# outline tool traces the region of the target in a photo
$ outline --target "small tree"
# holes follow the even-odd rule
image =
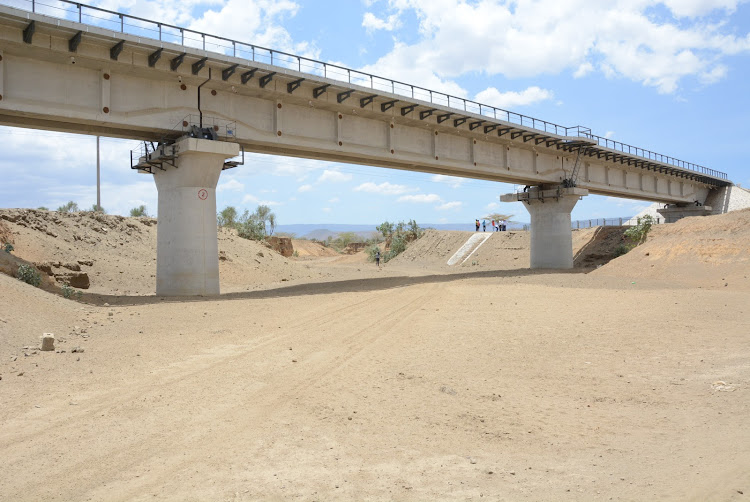
[[[237,210],[232,206],[228,206],[217,214],[217,222],[219,227],[235,228],[237,224]]]
[[[269,206],[265,205],[259,205],[257,208],[255,213],[257,221],[262,222],[263,231],[265,235],[273,235],[274,230],[276,226],[276,216],[271,210]],[[265,223],[268,222],[268,225]]]
[[[141,205],[139,206],[131,209],[130,212],[130,216],[133,217],[147,217],[149,216],[145,205]]]
[[[388,251],[382,255],[384,263],[389,261],[405,250],[408,243],[420,237],[424,234],[424,229],[420,228],[415,220],[409,220],[408,224],[401,222],[394,224],[386,221],[375,229],[381,232],[389,245]],[[368,260],[373,261],[376,250],[372,245],[368,250]]]
[[[385,239],[386,239],[393,234],[395,228],[394,224],[386,221],[380,225],[376,227],[376,230],[382,234]]]
[[[61,206],[57,209],[58,212],[67,213],[78,212],[79,208],[77,204],[73,201],[68,201],[65,205]]]
[[[654,223],[654,219],[649,215],[637,219],[637,224],[629,228],[624,232],[623,236],[628,242],[621,244],[616,248],[614,253],[616,257],[626,254],[630,250],[644,242]]]
[[[264,223],[259,221],[256,213],[250,213],[247,209],[233,226],[237,230],[240,237],[252,240],[263,240],[265,236]]]
[[[106,214],[106,211],[102,206],[95,204],[89,209],[89,212],[93,212],[97,213]]]

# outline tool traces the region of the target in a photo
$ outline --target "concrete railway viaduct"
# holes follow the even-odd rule
[[[0,125],[137,139],[152,142],[130,162],[133,168],[153,175],[158,191],[157,295],[198,295],[219,293],[215,189],[222,170],[239,165],[239,154],[248,151],[375,166],[527,185],[523,192],[501,196],[502,201],[523,201],[531,216],[531,263],[534,268],[572,268],[570,213],[578,199],[590,193],[659,202],[669,206],[663,211],[672,219],[689,214],[707,214],[706,200],[713,190],[732,184],[724,173],[594,135],[586,127],[565,127],[437,92],[313,60],[71,2],[61,2],[67,9],[55,10],[29,0],[27,10],[0,5]]]

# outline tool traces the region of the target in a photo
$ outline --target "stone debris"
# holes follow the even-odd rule
[[[712,387],[714,391],[727,392],[732,392],[736,390],[736,387],[723,381],[716,381],[712,383]]]
[[[55,338],[53,333],[44,333],[40,340],[42,340],[41,349],[43,351],[54,351],[54,346]]]
[[[84,351],[84,349],[80,347],[76,347],[72,349],[71,353],[83,353]]]

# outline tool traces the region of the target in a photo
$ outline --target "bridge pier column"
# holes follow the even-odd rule
[[[216,187],[226,159],[238,156],[239,148],[238,144],[195,138],[183,138],[174,145],[174,159],[169,159],[171,154],[162,155],[166,162],[161,164],[163,169],[153,169],[158,193],[157,256],[156,294],[167,296],[217,295],[220,291],[219,280],[217,221],[216,212]]]
[[[571,213],[579,198],[588,194],[588,190],[577,188],[565,188],[561,186],[535,186],[521,193],[517,193],[502,195],[500,199],[504,202],[523,202],[531,217],[530,228],[530,266],[534,269],[573,269]]]

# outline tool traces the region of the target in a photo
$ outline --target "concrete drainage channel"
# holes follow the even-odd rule
[[[483,244],[494,234],[491,233],[476,233],[471,236],[463,246],[457,250],[455,254],[448,260],[447,265],[452,266],[458,263],[462,264]]]

